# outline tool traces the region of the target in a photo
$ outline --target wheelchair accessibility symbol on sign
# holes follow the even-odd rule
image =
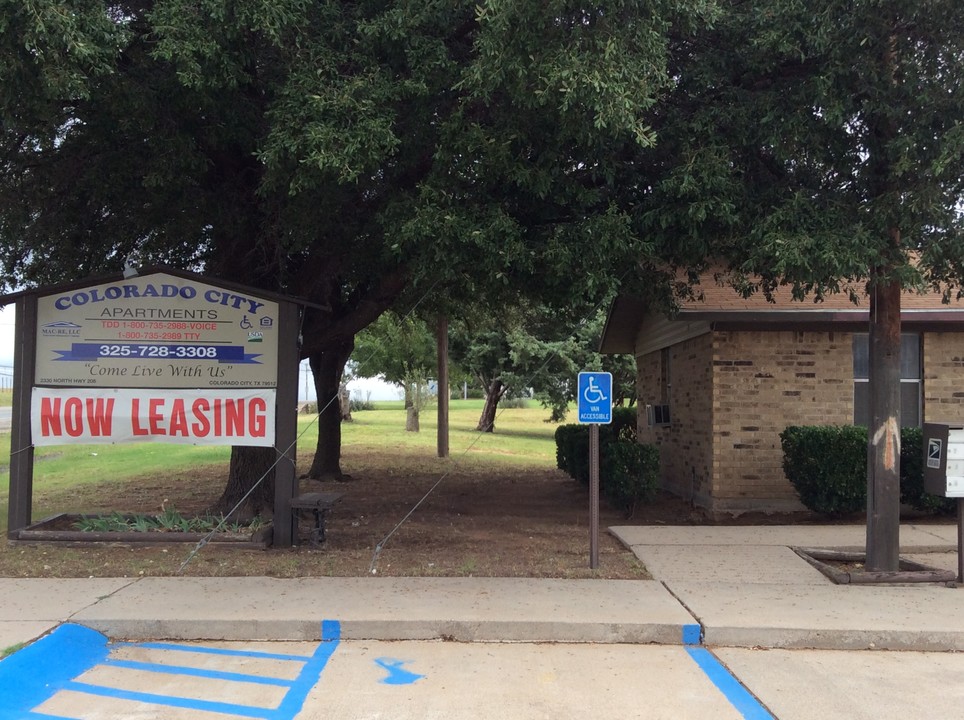
[[[607,372],[582,372],[578,374],[577,391],[578,423],[603,424],[608,424],[612,422],[612,374]]]

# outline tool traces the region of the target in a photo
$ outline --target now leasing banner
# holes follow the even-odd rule
[[[212,445],[272,446],[275,438],[275,391],[271,389],[151,389],[121,388],[79,389],[34,387],[32,393],[31,424],[33,445],[48,445],[138,442],[158,442]]]

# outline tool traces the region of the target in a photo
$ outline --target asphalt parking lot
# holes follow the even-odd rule
[[[106,637],[81,626],[66,625],[0,663],[0,718],[80,720],[200,720],[262,718],[266,720],[375,719],[415,720],[583,718],[588,714],[608,718],[730,718],[800,720],[816,717],[894,720],[912,717],[961,717],[964,706],[964,655],[956,653],[745,649],[653,644],[481,643],[340,640],[337,623],[327,623],[322,642],[109,642]]]

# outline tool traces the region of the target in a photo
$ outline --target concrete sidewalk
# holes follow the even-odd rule
[[[939,584],[872,585],[835,585],[793,551],[791,547],[864,550],[865,526],[797,525],[792,526],[716,527],[649,526],[609,528],[692,614],[702,628],[704,644],[716,646],[784,648],[964,650],[964,590]],[[903,525],[900,532],[901,556],[940,569],[957,570],[957,529],[955,525]]]
[[[609,529],[650,568],[654,581],[516,579],[512,578],[237,578],[21,579],[0,578],[0,649],[31,641],[66,620],[91,627],[115,639],[319,640],[322,620],[339,620],[344,639],[631,643],[698,643],[742,647],[875,648],[964,651],[964,591],[939,585],[869,586],[835,585],[790,549],[794,547],[863,548],[864,527],[798,525],[755,527],[626,526]],[[936,567],[956,570],[956,525],[902,526],[902,555]]]

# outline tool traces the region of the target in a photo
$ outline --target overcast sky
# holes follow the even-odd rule
[[[13,362],[14,348],[15,314],[15,304],[10,304],[0,309],[0,366],[12,366]]]

